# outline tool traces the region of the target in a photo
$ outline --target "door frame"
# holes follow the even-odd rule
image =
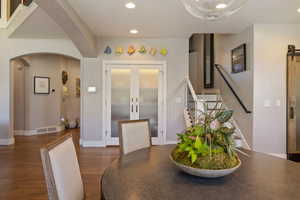
[[[139,61],[135,60],[104,60],[102,64],[102,111],[103,109],[102,116],[102,138],[104,138],[105,144],[106,147],[108,144],[108,128],[107,121],[108,121],[107,117],[108,107],[107,108],[108,103],[106,95],[108,89],[107,86],[107,78],[106,74],[108,71],[107,67],[115,65],[121,66],[120,65],[125,67],[134,65],[138,67],[139,65],[145,67],[145,66],[154,67],[158,67],[161,69],[162,75],[163,86],[162,90],[163,94],[162,93],[162,98],[163,104],[162,102],[161,128],[160,132],[157,134],[160,135],[160,139],[159,144],[162,144],[160,145],[166,144],[166,131],[167,123],[166,125],[167,111],[167,107],[166,103],[167,97],[167,62],[165,61],[159,61],[143,60]]]

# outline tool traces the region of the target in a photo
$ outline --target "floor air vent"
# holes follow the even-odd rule
[[[49,130],[46,128],[39,128],[41,129],[36,129],[36,132],[39,134],[47,132]]]
[[[48,128],[48,132],[57,132],[57,128],[55,127],[50,127],[52,128]]]

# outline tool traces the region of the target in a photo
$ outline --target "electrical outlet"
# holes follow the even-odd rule
[[[276,101],[276,106],[280,107],[281,106],[281,102],[278,98]]]

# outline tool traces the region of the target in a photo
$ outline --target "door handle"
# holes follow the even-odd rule
[[[294,119],[295,116],[293,115],[295,115],[294,111],[295,113],[294,107],[290,107],[290,119]]]

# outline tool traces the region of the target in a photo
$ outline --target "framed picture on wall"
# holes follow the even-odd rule
[[[232,69],[232,73],[239,73],[245,71],[246,71],[246,44],[243,44],[238,47],[232,50],[231,53]]]
[[[50,94],[50,78],[48,77],[34,76],[34,94]]]

